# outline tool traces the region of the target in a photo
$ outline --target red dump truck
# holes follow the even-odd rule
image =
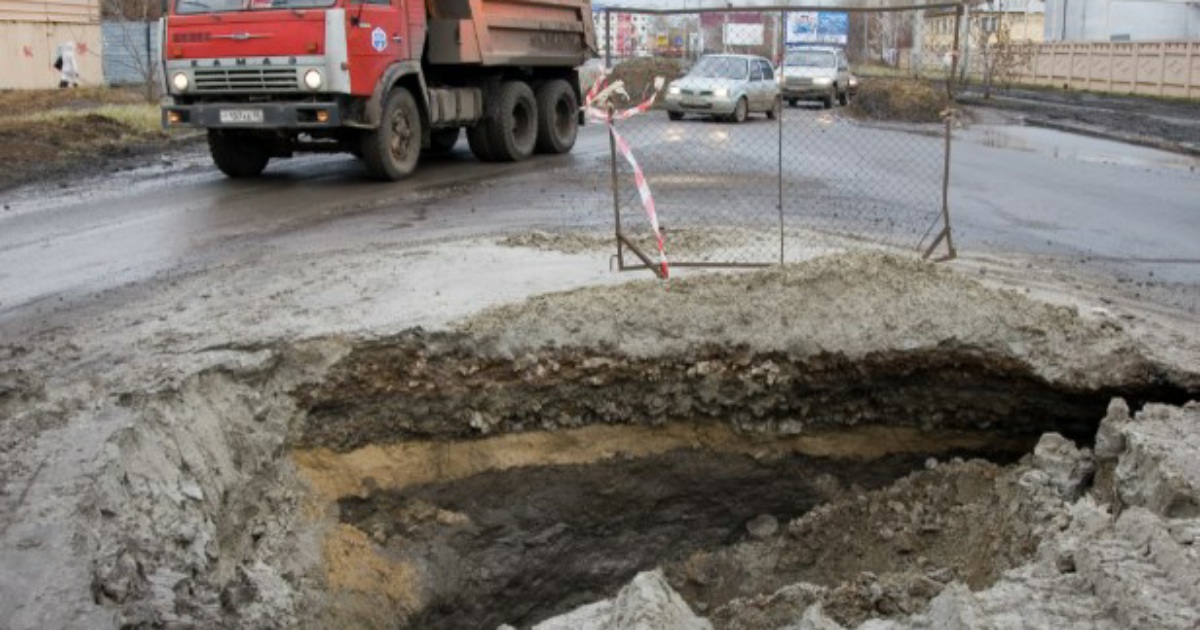
[[[360,158],[373,178],[397,180],[413,171],[422,152],[449,151],[465,127],[471,151],[483,161],[521,161],[535,152],[561,153],[571,151],[581,119],[578,107],[581,95],[577,68],[596,51],[589,0],[171,0],[161,49],[170,103],[162,108],[163,126],[205,128],[214,163],[229,177],[257,177],[272,158],[289,157],[297,152],[349,152]]]

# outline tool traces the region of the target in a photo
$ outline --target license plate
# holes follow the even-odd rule
[[[691,108],[706,108],[710,106],[708,103],[701,101],[684,101],[680,104],[684,107]]]
[[[264,119],[263,111],[260,109],[236,109],[232,110],[221,110],[219,117],[221,123],[231,124],[246,123],[262,123]]]

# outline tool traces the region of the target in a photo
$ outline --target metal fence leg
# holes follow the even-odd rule
[[[777,137],[778,141],[777,153],[778,163],[778,199],[780,242],[780,264],[785,264],[785,245],[784,190],[783,144],[784,126],[784,115],[783,98],[781,93],[779,112],[777,117],[778,129]],[[786,42],[786,13],[780,13],[778,23],[777,34],[782,54],[778,61],[782,73],[782,57],[787,55]]]

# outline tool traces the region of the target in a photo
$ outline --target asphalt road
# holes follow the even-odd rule
[[[273,164],[264,178],[249,182],[224,180],[200,154],[177,157],[174,162],[97,180],[9,192],[0,197],[0,317],[46,301],[77,300],[104,289],[148,281],[164,274],[191,272],[263,256],[280,247],[302,248],[370,241],[382,224],[404,226],[403,238],[414,242],[485,235],[534,227],[603,228],[611,221],[604,188],[608,142],[600,126],[589,126],[573,154],[512,165],[476,164],[462,141],[452,157],[426,162],[415,177],[393,185],[368,182],[357,162],[347,157],[310,157]],[[977,126],[957,132],[953,148],[951,202],[955,240],[960,251],[982,250],[1031,253],[1093,262],[1118,274],[1200,285],[1200,160],[1045,130],[1004,126]],[[865,127],[817,110],[789,110],[784,121],[785,212],[788,222],[850,232],[880,230],[885,240],[913,246],[939,214],[941,140],[926,130]],[[649,175],[664,224],[698,221],[707,207],[721,208],[709,217],[776,222],[778,187],[769,175],[779,167],[777,124],[761,119],[740,127],[701,121],[668,122],[661,115],[623,126]]]

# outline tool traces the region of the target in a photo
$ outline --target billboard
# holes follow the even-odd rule
[[[840,11],[800,11],[787,13],[786,22],[786,43],[789,48],[815,44],[836,45],[844,45],[848,44],[849,18],[849,13]]]

